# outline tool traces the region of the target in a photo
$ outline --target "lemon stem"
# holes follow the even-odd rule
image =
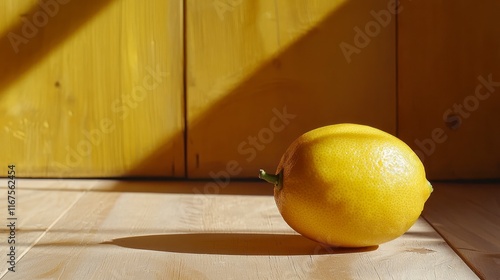
[[[278,175],[266,173],[263,169],[260,169],[259,172],[259,178],[264,180],[272,184],[279,189],[283,188],[282,187],[282,175],[281,171]]]

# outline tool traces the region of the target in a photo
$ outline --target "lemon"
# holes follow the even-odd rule
[[[296,231],[306,237],[325,244],[342,247],[361,247],[378,245],[401,236],[415,223],[432,191],[432,187],[426,178],[423,164],[415,153],[405,143],[394,136],[372,127],[354,124],[337,124],[314,129],[297,138],[288,148],[282,157],[275,175],[260,170],[260,178],[275,184],[274,195],[277,206],[285,221]]]

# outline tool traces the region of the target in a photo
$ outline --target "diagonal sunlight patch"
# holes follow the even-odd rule
[[[303,37],[317,28],[321,23],[344,5],[349,0],[321,1],[295,1],[293,6],[287,1],[275,0],[273,4],[269,1],[245,1],[233,10],[225,13],[224,21],[219,19],[215,13],[208,12],[209,7],[204,7],[197,2],[187,7],[187,71],[187,88],[189,121],[195,120],[204,114],[204,109],[211,108],[210,104],[214,103],[223,98],[243,81],[251,76],[263,66],[271,63],[277,57],[292,45],[296,44]],[[207,36],[201,32],[205,30],[225,30],[225,32],[216,32]],[[204,96],[200,99],[191,98],[191,96]],[[273,29],[277,32],[268,32]],[[204,25],[202,30],[200,24]]]
[[[187,154],[187,171],[190,178],[219,178],[228,176],[254,178],[260,168],[274,169],[286,147],[292,140],[308,129],[334,122],[350,122],[367,124],[387,131],[393,131],[395,122],[395,58],[394,54],[395,30],[394,16],[385,10],[392,1],[380,1],[373,3],[351,0],[320,5],[315,2],[300,1],[301,7],[285,5],[280,2],[245,2],[224,14],[224,21],[207,11],[211,7],[199,6],[187,7],[187,64],[186,68]],[[339,46],[344,42],[356,45],[357,29],[376,26],[370,31],[370,45],[357,52],[351,64]],[[389,13],[388,20],[383,26],[375,21],[374,16],[379,11]],[[219,30],[207,36],[204,30]]]
[[[145,3],[129,0],[118,1],[108,0],[49,0],[42,2],[54,4],[49,8],[36,5],[24,7],[26,21],[34,19],[36,26],[27,43],[20,43],[17,55],[11,44],[9,34],[24,34],[30,24],[23,19],[4,29],[0,37],[0,113],[1,131],[0,146],[8,146],[5,156],[0,161],[6,164],[14,162],[21,167],[19,177],[53,177],[118,176],[141,160],[143,155],[154,151],[164,138],[179,138],[182,101],[182,66],[181,23],[179,10],[173,10],[179,1],[153,1]],[[165,174],[165,170],[173,170],[171,174],[183,174],[183,148],[176,147],[176,152],[155,167],[148,170],[149,174]],[[170,163],[170,157],[176,162],[176,166]],[[172,145],[178,145],[181,141],[174,141]],[[178,34],[171,35],[174,28]]]
[[[0,60],[2,64],[0,68],[0,92],[4,92],[4,88],[9,88],[21,77],[26,75],[32,67],[38,66],[40,62],[46,61],[54,53],[60,53],[60,47],[68,44],[68,39],[76,34],[88,24],[95,21],[96,15],[107,9],[109,4],[118,1],[110,0],[90,0],[86,1],[78,0],[51,0],[49,1],[17,1],[13,3],[3,4],[7,7],[0,14],[6,17],[0,23]]]

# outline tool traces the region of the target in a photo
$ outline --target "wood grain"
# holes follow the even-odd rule
[[[341,122],[350,122],[368,124],[395,134],[395,21],[390,16],[385,27],[379,27],[359,52],[345,57],[341,47],[342,43],[354,46],[358,36],[356,30],[378,24],[372,14],[387,8],[387,1],[327,1],[323,0],[265,1],[233,1],[221,0],[217,1],[186,1],[187,63],[187,102],[188,138],[187,156],[189,177],[194,178],[256,177],[259,168],[274,170],[287,146],[298,136],[313,128]],[[224,10],[213,3],[223,3]]]
[[[63,216],[68,212],[83,195],[84,191],[92,186],[92,182],[71,182],[52,181],[49,185],[67,186],[69,182],[72,187],[80,186],[81,191],[67,192],[45,190],[43,191],[30,189],[29,184],[25,185],[23,180],[18,180],[16,185],[15,204],[14,215],[9,215],[6,203],[2,204],[5,208],[0,211],[0,219],[5,222],[0,231],[3,238],[0,244],[0,255],[5,256],[11,252],[10,246],[15,246],[15,254],[18,261],[22,259],[29,251],[55,224]],[[3,278],[9,266],[7,260],[0,265],[0,277]],[[3,199],[7,200],[7,186],[2,183],[0,190]],[[7,226],[12,221],[15,225],[15,231],[13,234]],[[8,240],[14,240],[15,243],[8,243]],[[7,218],[16,218],[16,220],[7,220]],[[15,269],[19,271],[20,267],[16,265]],[[14,238],[8,239],[10,237]]]
[[[4,279],[223,279],[442,279],[477,279],[475,275],[434,230],[423,220],[419,220],[404,236],[375,248],[359,249],[340,249],[326,248],[295,233],[282,219],[271,194],[250,195],[245,189],[269,187],[264,183],[231,183],[224,190],[225,194],[213,195],[200,193],[206,183],[172,182],[141,182],[99,181],[77,186],[58,181],[45,185],[51,190],[63,194],[85,192],[72,208],[61,217],[20,261],[18,273],[7,273]],[[31,213],[49,213],[32,204]],[[177,186],[187,191],[183,193],[168,192]],[[44,190],[31,186],[31,192],[45,194]],[[164,188],[144,188],[150,184],[158,184]],[[127,191],[117,191],[122,183],[127,186]],[[57,195],[53,194],[46,199],[58,200]]]
[[[500,273],[500,186],[496,184],[434,184],[435,190],[426,205],[423,215],[454,249],[471,267],[482,279],[499,279]]]
[[[82,1],[45,1],[52,6],[43,6],[40,1],[24,0],[20,1],[3,1],[0,5],[0,90],[0,146],[6,147],[0,160],[1,165],[17,163],[19,177],[101,177],[124,176],[184,176],[183,130],[182,49],[183,39],[181,1],[149,1],[143,4],[128,0]],[[30,25],[36,23],[31,34],[26,31]],[[11,38],[25,38],[17,41]]]
[[[500,130],[498,124],[500,117],[500,67],[498,63],[500,56],[500,37],[496,35],[500,32],[500,27],[496,22],[500,12],[500,5],[498,1],[491,0],[478,3],[463,1],[401,1],[404,8],[400,14],[398,24],[398,56],[399,136],[419,153],[425,164],[430,179],[461,179],[500,178]]]

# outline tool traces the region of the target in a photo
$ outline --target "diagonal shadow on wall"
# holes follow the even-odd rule
[[[188,113],[186,158],[188,178],[198,178],[226,180],[224,176],[229,173],[226,166],[229,161],[237,162],[243,170],[235,177],[256,179],[259,167],[274,172],[281,156],[292,139],[313,128],[334,123],[344,122],[365,123],[395,134],[396,118],[395,63],[395,25],[394,20],[358,54],[352,56],[352,62],[348,63],[339,46],[343,41],[353,44],[354,26],[363,27],[369,21],[373,19],[364,2],[356,0],[346,2],[327,14],[325,18],[279,52],[260,63],[259,67],[197,117],[193,117]],[[238,146],[250,136],[255,135],[264,128],[269,127],[269,122],[275,115],[275,109],[282,111],[285,106],[288,112],[296,116],[285,129],[274,135],[274,140],[266,143],[264,151],[257,151],[256,160],[248,161],[249,155],[239,153]],[[135,177],[145,173],[172,152],[173,145],[170,139],[165,139],[165,143],[125,175]],[[188,69],[187,80],[187,103],[194,101],[190,95],[190,83],[197,83]],[[259,166],[262,161],[257,159],[265,153],[270,160]],[[188,66],[192,67],[192,57],[187,53]],[[224,156],[217,158],[220,151],[224,151]],[[204,153],[211,153],[208,158]],[[184,136],[178,135],[172,138]]]
[[[44,5],[35,5],[26,13],[19,15],[21,19],[12,26],[6,29],[0,36],[0,94],[16,80],[23,76],[28,70],[36,65],[87,22],[94,16],[114,1],[112,0],[54,0],[52,1],[43,1]]]
[[[210,181],[196,185],[196,189],[202,192],[208,183],[215,183],[219,193],[232,193],[220,187],[236,176],[225,177],[228,161],[236,161],[243,170],[236,177],[256,179],[258,167],[273,171],[290,141],[306,131],[319,126],[341,122],[363,123],[375,126],[390,132],[395,132],[395,33],[394,22],[382,30],[377,37],[348,63],[339,46],[343,41],[353,44],[354,26],[363,26],[372,19],[365,2],[358,0],[350,0],[331,11],[318,23],[307,30],[300,36],[271,57],[259,62],[259,66],[228,92],[197,117],[193,117],[188,114],[186,148],[187,174],[189,178],[202,178]],[[8,67],[1,67],[0,89],[4,88],[43,58],[111,1],[86,1],[75,0],[62,7],[57,17],[52,18],[44,28],[43,36],[36,36],[13,58],[8,32],[22,32],[22,25],[15,26],[0,37],[0,59],[8,61]],[[249,161],[248,156],[237,151],[240,143],[269,125],[269,120],[276,116],[274,109],[281,110],[286,106],[289,112],[297,116],[285,130],[275,135],[274,141],[267,143],[264,151],[270,160],[261,166],[256,166],[258,161]],[[123,175],[128,178],[141,178],[176,150],[176,139],[184,139],[184,132],[179,131],[177,135],[167,139],[139,163]],[[216,153],[224,149],[232,151],[226,158],[207,161],[206,150]],[[136,184],[117,183],[115,190],[133,189],[138,192],[141,188]],[[40,11],[40,7],[35,7],[27,14],[28,19]],[[204,147],[198,145],[201,140],[210,143]],[[182,192],[173,183],[172,192]],[[154,191],[154,188],[144,186],[144,191]],[[190,77],[188,72],[187,81],[188,98]],[[187,53],[187,64],[193,58]],[[184,169],[184,166],[176,166],[172,163],[173,168]],[[167,191],[158,186],[159,193]],[[38,45],[45,45],[44,49],[37,49]],[[164,175],[153,179],[167,179]],[[185,189],[188,194],[193,189]],[[64,177],[72,177],[66,173]]]

